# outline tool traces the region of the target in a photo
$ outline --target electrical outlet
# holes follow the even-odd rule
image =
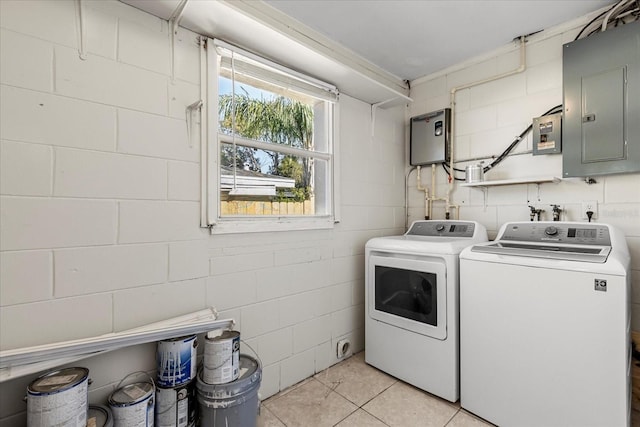
[[[585,213],[592,210],[593,214],[591,218],[592,220],[597,218],[598,216],[598,204],[597,200],[590,200],[588,201],[582,201],[581,218],[587,220],[588,218],[587,214]]]

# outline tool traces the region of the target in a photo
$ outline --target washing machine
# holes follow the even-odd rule
[[[628,426],[630,421],[630,258],[624,235],[613,227],[603,224],[568,222],[524,222],[503,224],[495,241],[470,246],[460,253],[461,371],[461,407],[499,426],[564,427],[581,427]]]
[[[453,402],[459,399],[459,379],[458,292],[459,254],[466,246],[487,240],[486,228],[479,223],[466,221],[431,221],[415,221],[404,235],[375,238],[367,242],[365,252],[366,263],[365,278],[365,359],[367,363],[421,389]]]

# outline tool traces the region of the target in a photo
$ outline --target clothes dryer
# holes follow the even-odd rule
[[[495,424],[503,426],[559,427],[578,426],[582,427],[629,426],[630,418],[630,258],[624,235],[613,227],[604,224],[561,222],[525,222],[503,224],[495,241],[465,248],[460,255],[461,369],[461,407]]]
[[[421,389],[453,402],[459,399],[458,275],[459,267],[458,254],[467,246],[487,240],[486,228],[477,222],[461,221],[431,221],[415,221],[403,236],[382,237],[369,240],[366,245],[365,296],[366,301],[365,328],[365,359],[367,363]]]

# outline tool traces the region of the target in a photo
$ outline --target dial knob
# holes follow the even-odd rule
[[[551,236],[558,234],[558,230],[557,227],[551,226],[550,226],[545,229],[545,234]]]
[[[436,226],[436,230],[439,231],[443,231],[445,229],[445,225],[443,224],[437,224]]]

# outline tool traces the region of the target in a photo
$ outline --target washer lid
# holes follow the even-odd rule
[[[587,262],[592,263],[605,263],[612,249],[610,231],[608,226],[604,224],[591,224],[564,222],[522,222],[505,224],[495,242],[482,245],[472,246],[471,251],[513,256],[528,257]]]
[[[594,246],[551,244],[527,242],[513,242],[501,241],[484,245],[477,245],[472,247],[471,251],[515,256],[519,256],[588,262],[595,263],[605,263],[611,250],[611,246]]]

